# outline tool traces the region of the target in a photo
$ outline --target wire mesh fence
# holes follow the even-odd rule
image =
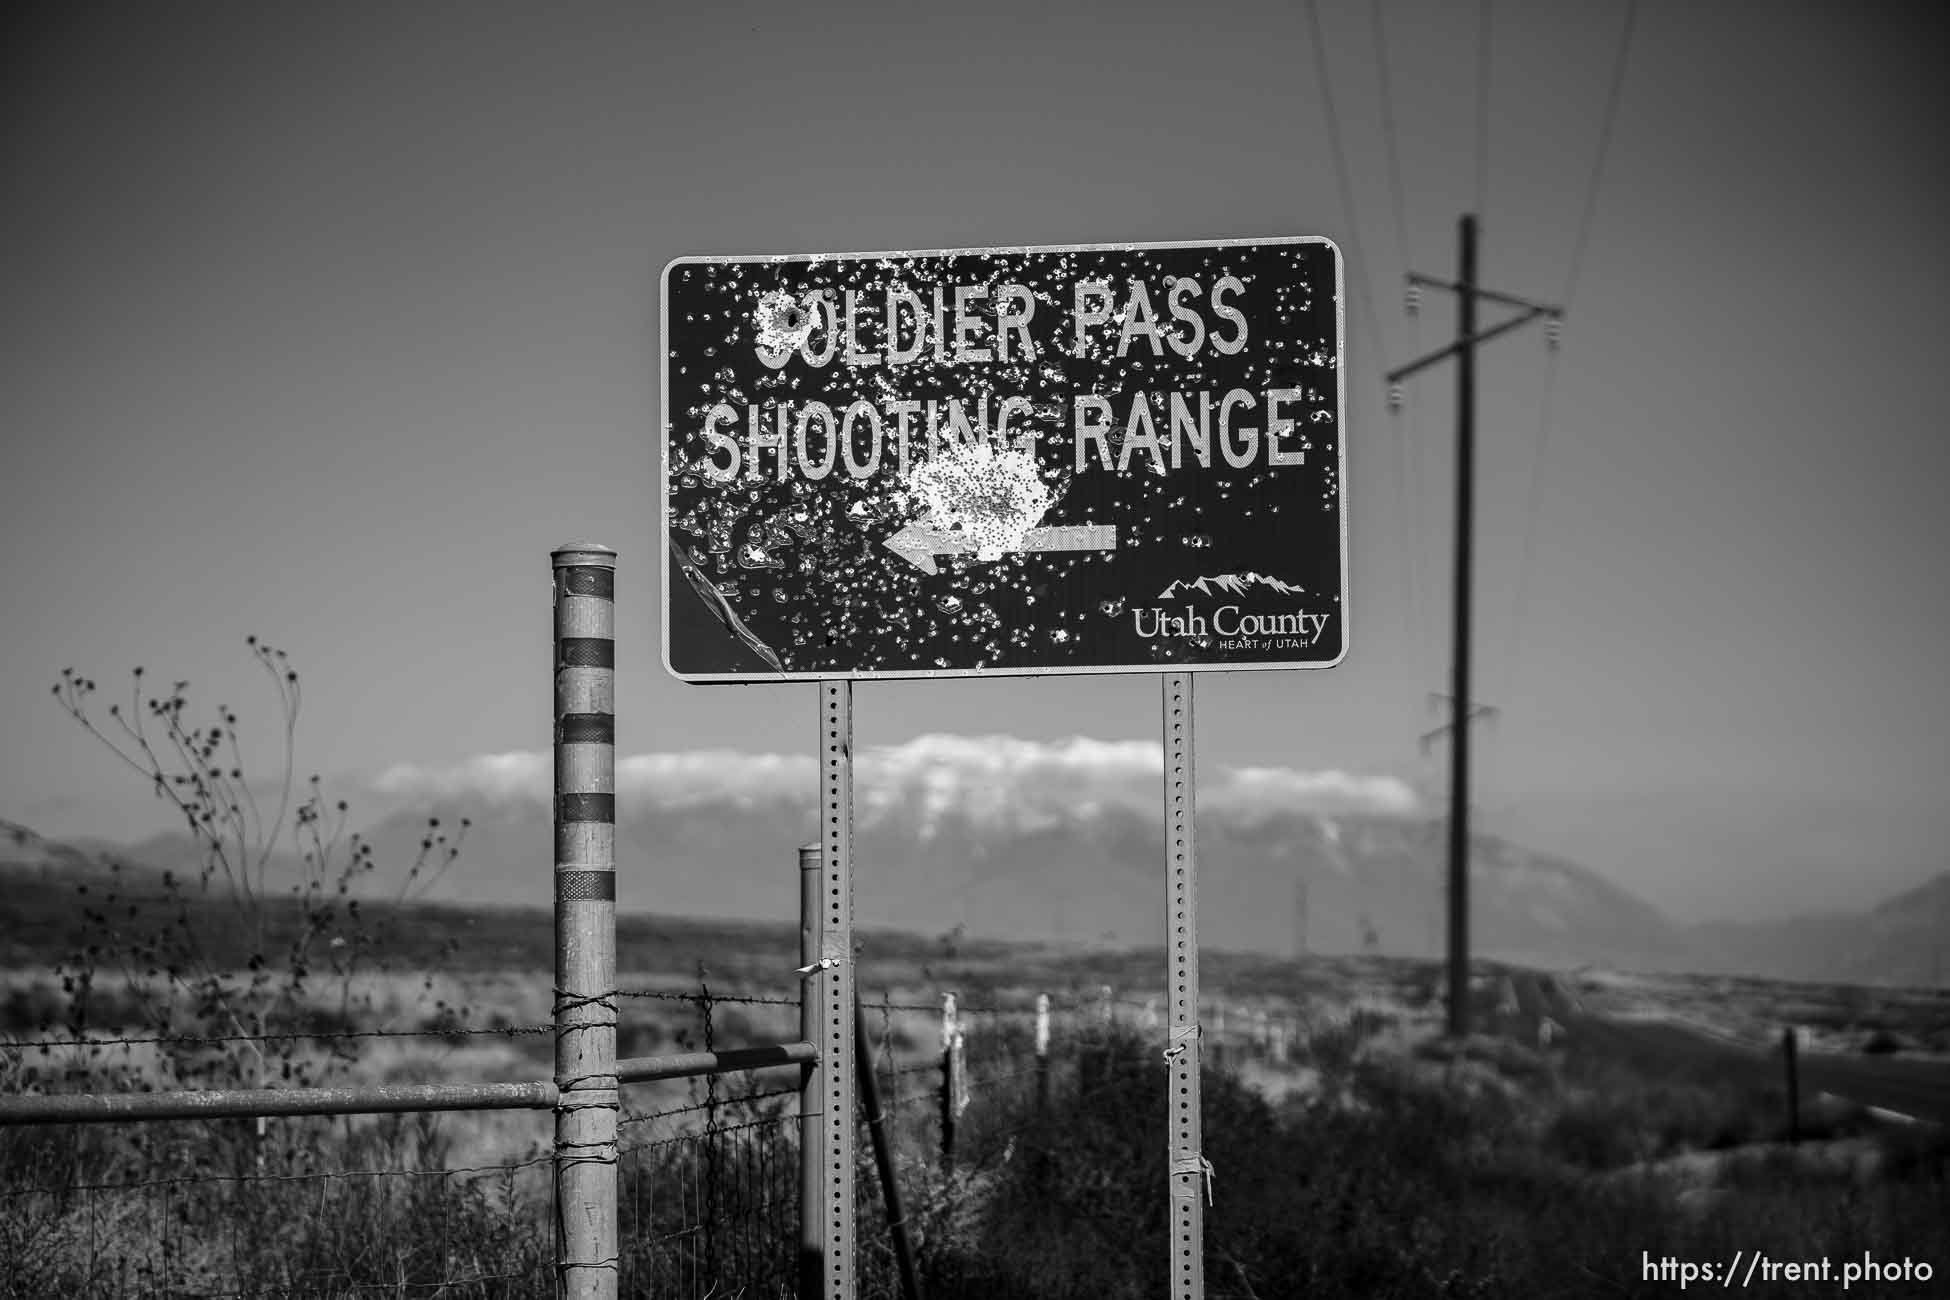
[[[621,1294],[672,1296],[774,1296],[792,1293],[799,1207],[796,1089],[760,1089],[705,1107],[626,1117],[621,1135]]]

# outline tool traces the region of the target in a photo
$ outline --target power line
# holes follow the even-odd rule
[[[1527,610],[1528,592],[1534,558],[1536,525],[1541,510],[1542,466],[1552,426],[1554,392],[1558,366],[1556,325],[1552,322],[1550,338],[1551,350],[1540,401],[1536,435],[1531,458],[1524,529],[1516,587],[1514,591],[1506,661],[1513,689],[1517,680],[1522,626]],[[1563,304],[1568,310],[1578,281],[1595,215],[1595,209],[1618,113],[1639,0],[1629,0],[1617,46],[1592,169],[1562,297]]]
[[[1613,133],[1638,9],[1638,0],[1628,0],[1627,10],[1617,50],[1594,163],[1564,291],[1560,297],[1567,311],[1571,303],[1593,223],[1596,203]]]
[[[1481,0],[1478,35],[1476,140],[1476,187],[1475,210],[1480,220],[1485,215],[1487,207],[1488,179],[1490,84],[1491,78],[1492,0]]]
[[[1490,108],[1492,97],[1493,71],[1493,35],[1494,25],[1493,0],[1480,0],[1477,40],[1476,90],[1475,214],[1479,222],[1487,215],[1489,188],[1489,166],[1491,142]]]
[[[1416,404],[1412,426],[1404,422],[1405,394],[1398,403],[1391,394],[1390,406],[1390,428],[1399,453],[1400,485],[1405,512],[1409,517],[1409,550],[1407,560],[1409,598],[1407,631],[1411,645],[1418,647],[1434,644],[1428,610],[1429,598],[1425,593],[1429,582],[1423,575],[1427,544],[1423,523],[1422,476],[1416,467],[1416,454],[1423,446],[1420,403]],[[1416,348],[1422,348],[1419,325],[1416,332]]]
[[[1408,641],[1416,646],[1431,643],[1421,569],[1426,550],[1418,475],[1415,470],[1414,454],[1422,446],[1419,404],[1415,409],[1413,429],[1404,423],[1402,395],[1396,390],[1389,393],[1390,433],[1396,445],[1401,475],[1398,494],[1409,520],[1409,551],[1406,562],[1408,594]],[[1402,180],[1386,32],[1378,0],[1370,0],[1371,27],[1376,49],[1384,135],[1398,263],[1408,266],[1405,192]],[[1409,311],[1415,318],[1416,352],[1421,350],[1420,319],[1411,296]]]
[[[1385,356],[1369,286],[1366,260],[1362,252],[1353,188],[1332,88],[1317,0],[1308,0],[1306,7],[1328,138],[1341,198],[1349,257],[1348,280],[1360,302],[1365,329],[1378,362]],[[1403,465],[1403,496],[1408,494],[1407,476],[1411,454],[1384,380],[1383,387],[1391,414],[1389,428]],[[1416,569],[1417,554],[1411,552],[1408,561],[1410,600],[1411,636],[1420,631],[1421,613],[1420,585]],[[1398,238],[1405,250],[1405,225],[1398,167],[1391,162],[1394,178]],[[1417,520],[1416,530],[1419,536],[1419,502],[1410,501],[1408,513]],[[1392,124],[1389,130],[1391,160],[1393,156]]]
[[[1387,163],[1390,180],[1398,259],[1404,267],[1408,264],[1404,190],[1402,183],[1385,27],[1378,0],[1370,0],[1370,11],[1372,30],[1377,52],[1377,65],[1383,111],[1382,119]]]
[[[1553,340],[1549,355],[1539,407],[1539,413],[1527,484],[1525,521],[1504,660],[1510,685],[1506,693],[1514,693],[1521,679],[1518,658],[1521,642],[1520,634],[1526,612],[1528,589],[1534,555],[1536,523],[1540,513],[1542,479],[1541,466],[1552,423],[1554,395],[1560,353]]]
[[[1341,194],[1348,245],[1352,260],[1362,268],[1357,275],[1350,276],[1365,308],[1364,317],[1377,360],[1384,356],[1372,308],[1372,297],[1368,290],[1366,264],[1360,250],[1359,225],[1356,219],[1352,187],[1328,71],[1324,42],[1316,0],[1308,0],[1307,7],[1312,33],[1312,44],[1332,155]]]

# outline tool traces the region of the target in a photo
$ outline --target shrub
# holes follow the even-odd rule
[[[372,848],[356,833],[346,836],[347,802],[328,804],[317,775],[294,805],[295,733],[300,710],[300,679],[284,651],[250,636],[250,654],[276,688],[285,749],[275,808],[262,807],[244,768],[236,713],[221,705],[208,726],[187,721],[189,683],[179,680],[165,693],[144,697],[144,669],[133,669],[128,707],[113,703],[97,718],[94,679],[65,668],[52,693],[77,724],[114,753],[181,817],[201,859],[192,880],[168,870],[138,885],[117,862],[105,887],[80,883],[82,938],[54,971],[62,993],[59,1027],[76,1040],[106,1029],[194,1042],[160,1051],[140,1065],[87,1070],[65,1082],[95,1089],[292,1085],[320,1082],[355,1053],[356,1041],[338,1040],[330,1052],[317,1052],[311,1036],[327,1037],[376,1010],[353,977],[379,963],[388,936],[361,907],[360,894],[376,874]],[[431,817],[418,856],[402,875],[397,900],[423,894],[455,863],[468,824],[464,818],[452,841]],[[437,1028],[460,1028],[468,1009],[436,1006]],[[327,1006],[317,1003],[321,982],[333,986]],[[292,854],[280,850],[288,832]]]

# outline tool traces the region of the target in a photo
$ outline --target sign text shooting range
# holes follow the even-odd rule
[[[1314,237],[1214,243],[997,249],[942,252],[677,259],[663,276],[667,666],[691,681],[1322,666],[1339,661],[1346,644],[1341,262],[1334,245]]]

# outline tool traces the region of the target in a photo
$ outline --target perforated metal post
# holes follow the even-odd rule
[[[1166,674],[1163,681],[1164,783],[1167,870],[1169,883],[1168,948],[1169,1045],[1168,1050],[1168,1126],[1170,1199],[1170,1295],[1173,1300],[1203,1300],[1203,1210],[1209,1185],[1201,1148],[1198,953],[1197,949],[1194,826],[1193,678],[1189,673]]]
[[[554,892],[556,929],[555,1018],[557,1100],[554,1162],[557,1227],[557,1295],[572,1300],[614,1300],[618,1293],[616,1004],[614,946],[614,550],[584,544],[554,550]]]
[[[799,1103],[800,1181],[799,1257],[797,1274],[799,1300],[820,1300],[825,1273],[824,1226],[825,1180],[825,1145],[823,1137],[824,1072],[818,1059],[802,1070]],[[801,985],[800,1037],[816,1046],[822,1042],[821,963],[823,951],[822,934],[825,912],[821,844],[816,842],[800,847],[799,858],[801,897],[800,920],[800,961],[807,974]]]
[[[851,948],[852,895],[851,872],[853,790],[851,682],[841,680],[820,683],[821,790],[821,970],[816,973],[821,1017],[819,1029],[823,1105],[821,1221],[825,1259],[824,1300],[852,1300],[855,1294],[855,1154],[854,971]]]

